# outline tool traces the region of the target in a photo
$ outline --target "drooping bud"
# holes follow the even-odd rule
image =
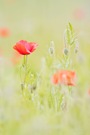
[[[21,83],[21,90],[23,91],[25,87],[24,83]]]
[[[67,55],[68,55],[69,51],[67,48],[64,48],[64,54]]]
[[[78,48],[75,48],[74,52],[75,50],[75,53],[78,53]]]
[[[55,54],[55,50],[54,43],[52,40],[50,43],[49,51],[48,49],[50,55],[54,55]]]

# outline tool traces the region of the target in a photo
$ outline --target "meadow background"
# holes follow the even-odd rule
[[[8,29],[9,33],[5,36],[0,36],[0,135],[40,135],[44,134],[53,135],[89,135],[90,133],[89,122],[90,124],[90,93],[88,92],[90,88],[90,36],[90,1],[88,0],[31,0],[0,0],[0,29],[4,28]],[[66,95],[66,98],[69,97],[67,102],[69,103],[68,109],[63,111],[62,109],[55,109],[51,102],[51,109],[48,105],[50,99],[47,93],[53,90],[52,88],[60,90],[55,86],[50,86],[49,88],[47,84],[50,80],[44,75],[50,73],[42,70],[42,63],[43,59],[41,58],[46,58],[48,53],[48,49],[51,41],[54,41],[56,54],[58,58],[62,58],[63,50],[64,46],[63,39],[63,34],[65,29],[68,22],[71,22],[78,36],[79,46],[79,50],[78,54],[72,57],[73,64],[73,68],[77,73],[77,86],[72,90],[75,91],[74,96],[70,95]],[[32,70],[35,74],[35,76],[37,72],[38,74],[42,71],[43,81],[44,83],[30,95],[32,100],[25,100],[22,96],[20,85],[19,68],[22,62],[23,56],[21,56],[15,59],[13,47],[17,41],[22,40],[35,41],[39,45],[37,49],[33,54],[29,56],[28,60]],[[55,100],[55,96],[58,97],[57,91],[53,97],[52,102],[59,102]],[[67,90],[68,88],[64,87],[63,89]]]

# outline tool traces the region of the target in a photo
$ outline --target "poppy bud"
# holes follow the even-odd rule
[[[68,55],[69,52],[67,48],[64,48],[64,54],[67,55]]]
[[[78,48],[75,48],[74,52],[75,50],[75,53],[78,53]]]
[[[21,83],[21,90],[23,91],[25,86],[23,85],[25,84]]]
[[[52,55],[55,53],[54,42],[52,40],[50,43],[49,54]]]

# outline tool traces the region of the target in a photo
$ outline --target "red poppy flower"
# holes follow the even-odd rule
[[[31,54],[35,49],[36,51],[36,46],[37,48],[38,44],[34,42],[28,42],[24,40],[20,40],[20,41],[16,43],[16,44],[13,48],[20,53],[20,54],[25,55]]]
[[[52,82],[55,84],[62,84],[72,86],[76,85],[75,84],[76,73],[73,71],[66,70],[62,70],[57,72],[52,76]]]
[[[10,32],[7,28],[0,28],[0,35],[1,37],[5,37],[9,36]]]

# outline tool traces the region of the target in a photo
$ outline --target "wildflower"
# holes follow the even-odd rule
[[[67,55],[68,55],[69,51],[67,48],[64,48],[64,54]]]
[[[22,55],[26,55],[31,54],[35,49],[36,51],[36,46],[37,48],[38,44],[34,42],[28,42],[24,40],[20,40],[20,41],[16,43],[16,46],[15,44],[13,48],[17,51]]]
[[[57,72],[52,76],[52,80],[53,84],[62,84],[70,86],[74,86],[75,84],[76,73],[73,71],[66,70],[62,70]]]
[[[59,74],[57,73],[55,73],[52,78],[52,82],[55,84],[58,84],[59,82]]]
[[[88,95],[90,96],[90,88],[88,91]]]
[[[74,18],[77,20],[83,20],[85,17],[85,13],[84,9],[83,9],[77,8],[79,9],[75,9],[73,13]]]
[[[9,36],[10,32],[7,28],[0,28],[0,37],[5,37]]]
[[[54,42],[52,40],[50,43],[49,53],[50,55],[54,55],[55,53]]]

